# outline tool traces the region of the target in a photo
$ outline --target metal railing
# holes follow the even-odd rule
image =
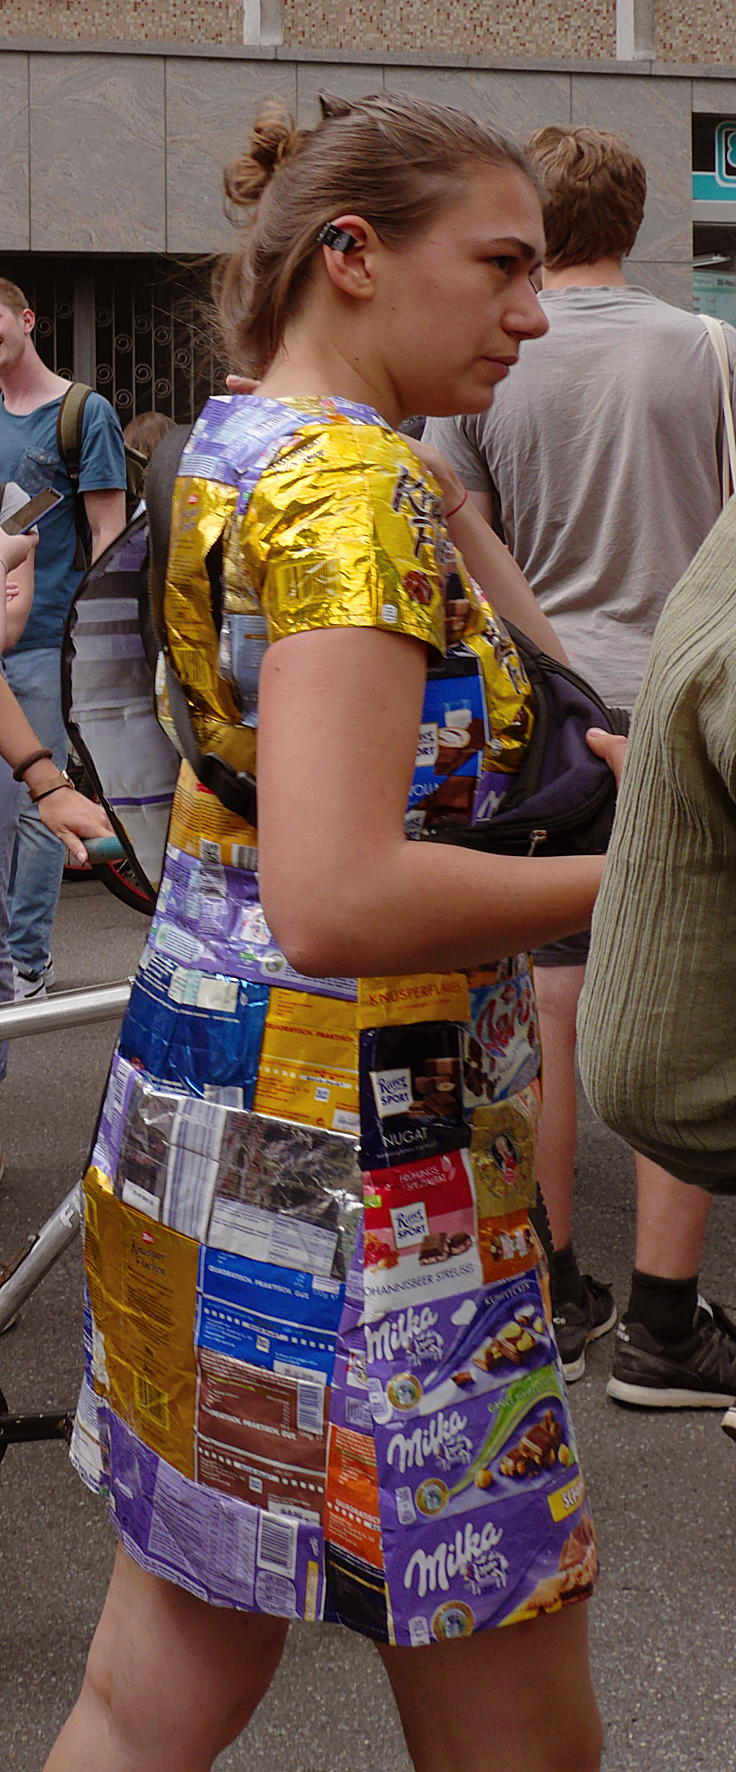
[[[84,987],[66,992],[60,992],[39,1002],[24,1002],[20,1000],[0,1007],[0,1040],[11,1039],[36,1033],[43,1033],[120,1017],[127,1006],[132,980],[128,979],[111,985]]]
[[[0,1333],[11,1324],[40,1281],[79,1234],[82,1223],[81,1183],[77,1182],[37,1233],[0,1269]],[[12,1039],[120,1018],[126,1009],[133,980],[129,979],[114,984],[85,987],[55,995],[38,1002],[17,1001],[0,1007],[0,1039]],[[26,1414],[10,1414],[0,1391],[0,1461],[9,1444],[55,1438],[69,1439],[73,1416],[69,1410]]]

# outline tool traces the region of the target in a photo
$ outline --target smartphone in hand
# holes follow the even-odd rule
[[[3,519],[0,526],[5,533],[13,536],[27,533],[62,500],[63,494],[49,488],[41,491],[25,503],[14,513]]]

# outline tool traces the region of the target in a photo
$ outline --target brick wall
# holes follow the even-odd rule
[[[539,0],[521,7],[516,0],[383,0],[379,7],[374,0],[282,0],[285,45],[361,51],[439,53],[469,56],[493,53],[506,56],[543,58],[568,57],[599,59],[615,56],[615,0]]]
[[[697,5],[691,0],[656,0],[656,20],[655,45],[657,58],[665,62],[684,64],[695,63],[732,65],[736,60],[736,33],[733,0],[701,0]]]
[[[15,37],[72,40],[132,41],[241,44],[243,37],[243,0],[143,0],[79,0],[70,6],[45,0],[2,0],[0,7],[0,33],[8,38]]]

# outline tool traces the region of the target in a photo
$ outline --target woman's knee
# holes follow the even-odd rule
[[[281,1658],[288,1628],[285,1620],[207,1606],[187,1593],[162,1582],[148,1605],[145,1585],[133,1578],[133,1588],[139,1585],[141,1603],[136,1607],[134,1593],[115,1593],[115,1581],[89,1652],[82,1694],[83,1708],[96,1713],[101,1730],[130,1755],[131,1765],[199,1772],[239,1735],[268,1688]],[[133,1602],[123,1613],[120,1598]]]

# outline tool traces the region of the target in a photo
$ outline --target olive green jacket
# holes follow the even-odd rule
[[[667,602],[656,629],[649,666],[635,712],[609,857],[593,920],[592,947],[579,1014],[579,1055],[585,1091],[598,1114],[633,1146],[678,1177],[717,1192],[736,1192],[736,498],[732,498]]]

